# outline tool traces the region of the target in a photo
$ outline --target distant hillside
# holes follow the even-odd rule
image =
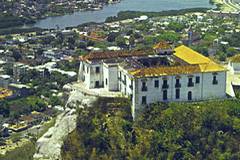
[[[240,142],[240,100],[213,101],[194,103],[186,103],[156,104],[144,110],[133,123],[130,117],[129,104],[126,100],[118,100],[100,99],[93,107],[79,110],[79,114],[77,128],[66,140],[62,149],[62,156],[64,160],[81,159],[137,159],[192,159],[230,159],[235,160],[240,159],[240,152],[239,148]]]
[[[34,21],[30,19],[19,17],[12,16],[10,15],[0,15],[0,29],[3,28],[15,27],[20,26],[25,24],[29,24],[34,23]]]
[[[109,17],[104,21],[107,22],[119,21],[127,19],[131,19],[139,17],[143,15],[145,15],[149,17],[169,16],[173,16],[182,15],[188,13],[202,12],[206,12],[210,9],[208,8],[192,8],[188,9],[172,10],[156,12],[152,12],[134,11],[121,11],[116,15],[118,16],[113,16]]]

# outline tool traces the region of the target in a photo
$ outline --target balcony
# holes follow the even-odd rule
[[[163,84],[162,87],[162,89],[168,89],[169,87],[169,85],[167,84]]]
[[[181,84],[180,83],[176,83],[175,86],[175,88],[181,88]]]
[[[189,82],[188,85],[188,87],[194,87],[194,83],[193,82]]]
[[[147,87],[142,87],[142,91],[145,92],[148,90]]]
[[[217,80],[213,80],[212,84],[215,85],[219,84],[218,83],[218,81]]]

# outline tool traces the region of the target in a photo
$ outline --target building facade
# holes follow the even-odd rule
[[[132,100],[132,112],[134,117],[136,112],[141,110],[146,106],[153,103],[162,102],[169,102],[174,101],[178,102],[183,101],[196,101],[219,98],[224,98],[226,95],[226,69],[209,59],[185,46],[181,46],[174,49],[169,45],[165,43],[159,43],[154,48],[155,52],[150,52],[150,54],[142,52],[132,52],[92,53],[81,58],[78,81],[84,83],[87,88],[103,88],[109,91],[118,91]]]

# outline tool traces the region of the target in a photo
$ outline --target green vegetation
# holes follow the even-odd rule
[[[47,106],[46,102],[40,98],[35,96],[30,96],[28,97],[10,101],[8,100],[4,100],[0,102],[0,114],[4,116],[5,117],[9,117],[13,119],[19,118],[21,114],[28,114],[32,112],[33,111],[38,111],[40,112],[45,110]]]
[[[43,29],[38,28],[34,27],[28,28],[12,27],[14,28],[8,28],[0,29],[0,35],[16,34],[19,34],[33,32],[40,32],[45,30]]]
[[[35,148],[36,140],[42,136],[43,136],[43,134],[47,132],[49,128],[50,128],[55,125],[56,118],[54,118],[49,121],[44,123],[43,125],[43,129],[35,135],[30,135],[34,138],[31,138],[31,141],[25,142],[27,143],[9,152],[8,151],[6,155],[1,155],[0,158],[0,160],[32,160],[35,152],[36,146]],[[11,136],[11,140],[16,140],[16,141],[21,139],[22,138],[22,134],[20,131],[19,133],[15,133],[12,135]]]
[[[33,156],[35,152],[35,142],[31,142],[27,143],[21,147],[17,148],[3,156],[0,156],[0,160],[32,160],[33,158]]]
[[[236,47],[240,47],[239,38],[240,40],[240,32],[235,32],[230,35],[224,37],[223,40],[229,42],[230,45]]]
[[[27,18],[17,17],[9,15],[4,15],[4,14],[0,16],[0,29],[2,28],[6,28],[20,26],[25,24],[29,24],[34,23],[34,21],[30,19]]]
[[[209,9],[207,8],[191,8],[189,9],[173,10],[157,12],[150,12],[132,11],[121,11],[116,15],[118,16],[109,17],[104,21],[106,22],[110,22],[123,20],[127,19],[131,19],[139,17],[143,15],[145,15],[149,17],[169,16],[173,16],[182,15],[188,13],[201,12],[205,12]]]
[[[128,103],[119,101],[113,103],[112,100],[104,99],[100,99],[94,106],[94,108],[88,108],[79,110],[79,114],[77,124],[77,128],[66,140],[62,149],[62,155],[64,160],[79,159],[168,159],[228,159],[235,160],[240,159],[239,143],[240,135],[240,100],[234,100],[213,101],[193,103],[182,103],[156,104],[147,108],[138,116],[134,122],[130,119]]]

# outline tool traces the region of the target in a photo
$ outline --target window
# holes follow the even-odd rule
[[[100,67],[96,67],[96,73],[100,73]]]
[[[179,84],[180,83],[180,79],[176,79],[176,84]]]
[[[126,86],[126,75],[124,75],[124,79],[123,82]]]
[[[164,89],[168,89],[169,87],[167,83],[169,82],[165,79],[163,80],[163,84],[162,88]]]
[[[142,103],[143,105],[147,104],[147,97],[146,96],[142,96]]]
[[[198,75],[196,78],[196,84],[199,84],[200,82],[200,77]]]
[[[179,99],[180,97],[180,89],[176,89],[176,99]]]
[[[176,88],[180,88],[181,87],[180,80],[181,79],[176,79],[175,89]]]
[[[164,101],[168,99],[168,94],[167,90],[164,90],[163,93],[163,99]]]
[[[83,63],[83,70],[85,73],[85,65]]]
[[[212,81],[213,85],[217,85],[218,84],[218,80],[217,79],[215,74],[213,77],[213,83]]]
[[[188,93],[188,100],[191,101],[192,99],[192,92],[190,90]]]
[[[133,100],[133,96],[134,95],[130,94],[130,100]]]
[[[147,89],[146,82],[142,82],[142,91],[147,91]]]
[[[119,77],[120,81],[122,78],[122,74],[123,73],[119,72]]]
[[[131,84],[129,86],[130,89],[133,89],[133,80],[131,80]]]
[[[108,81],[106,77],[105,82],[105,84],[108,85]]]
[[[154,84],[155,88],[159,88],[159,80],[155,80]]]
[[[193,87],[194,86],[193,79],[194,78],[189,78],[188,83],[188,87]]]

